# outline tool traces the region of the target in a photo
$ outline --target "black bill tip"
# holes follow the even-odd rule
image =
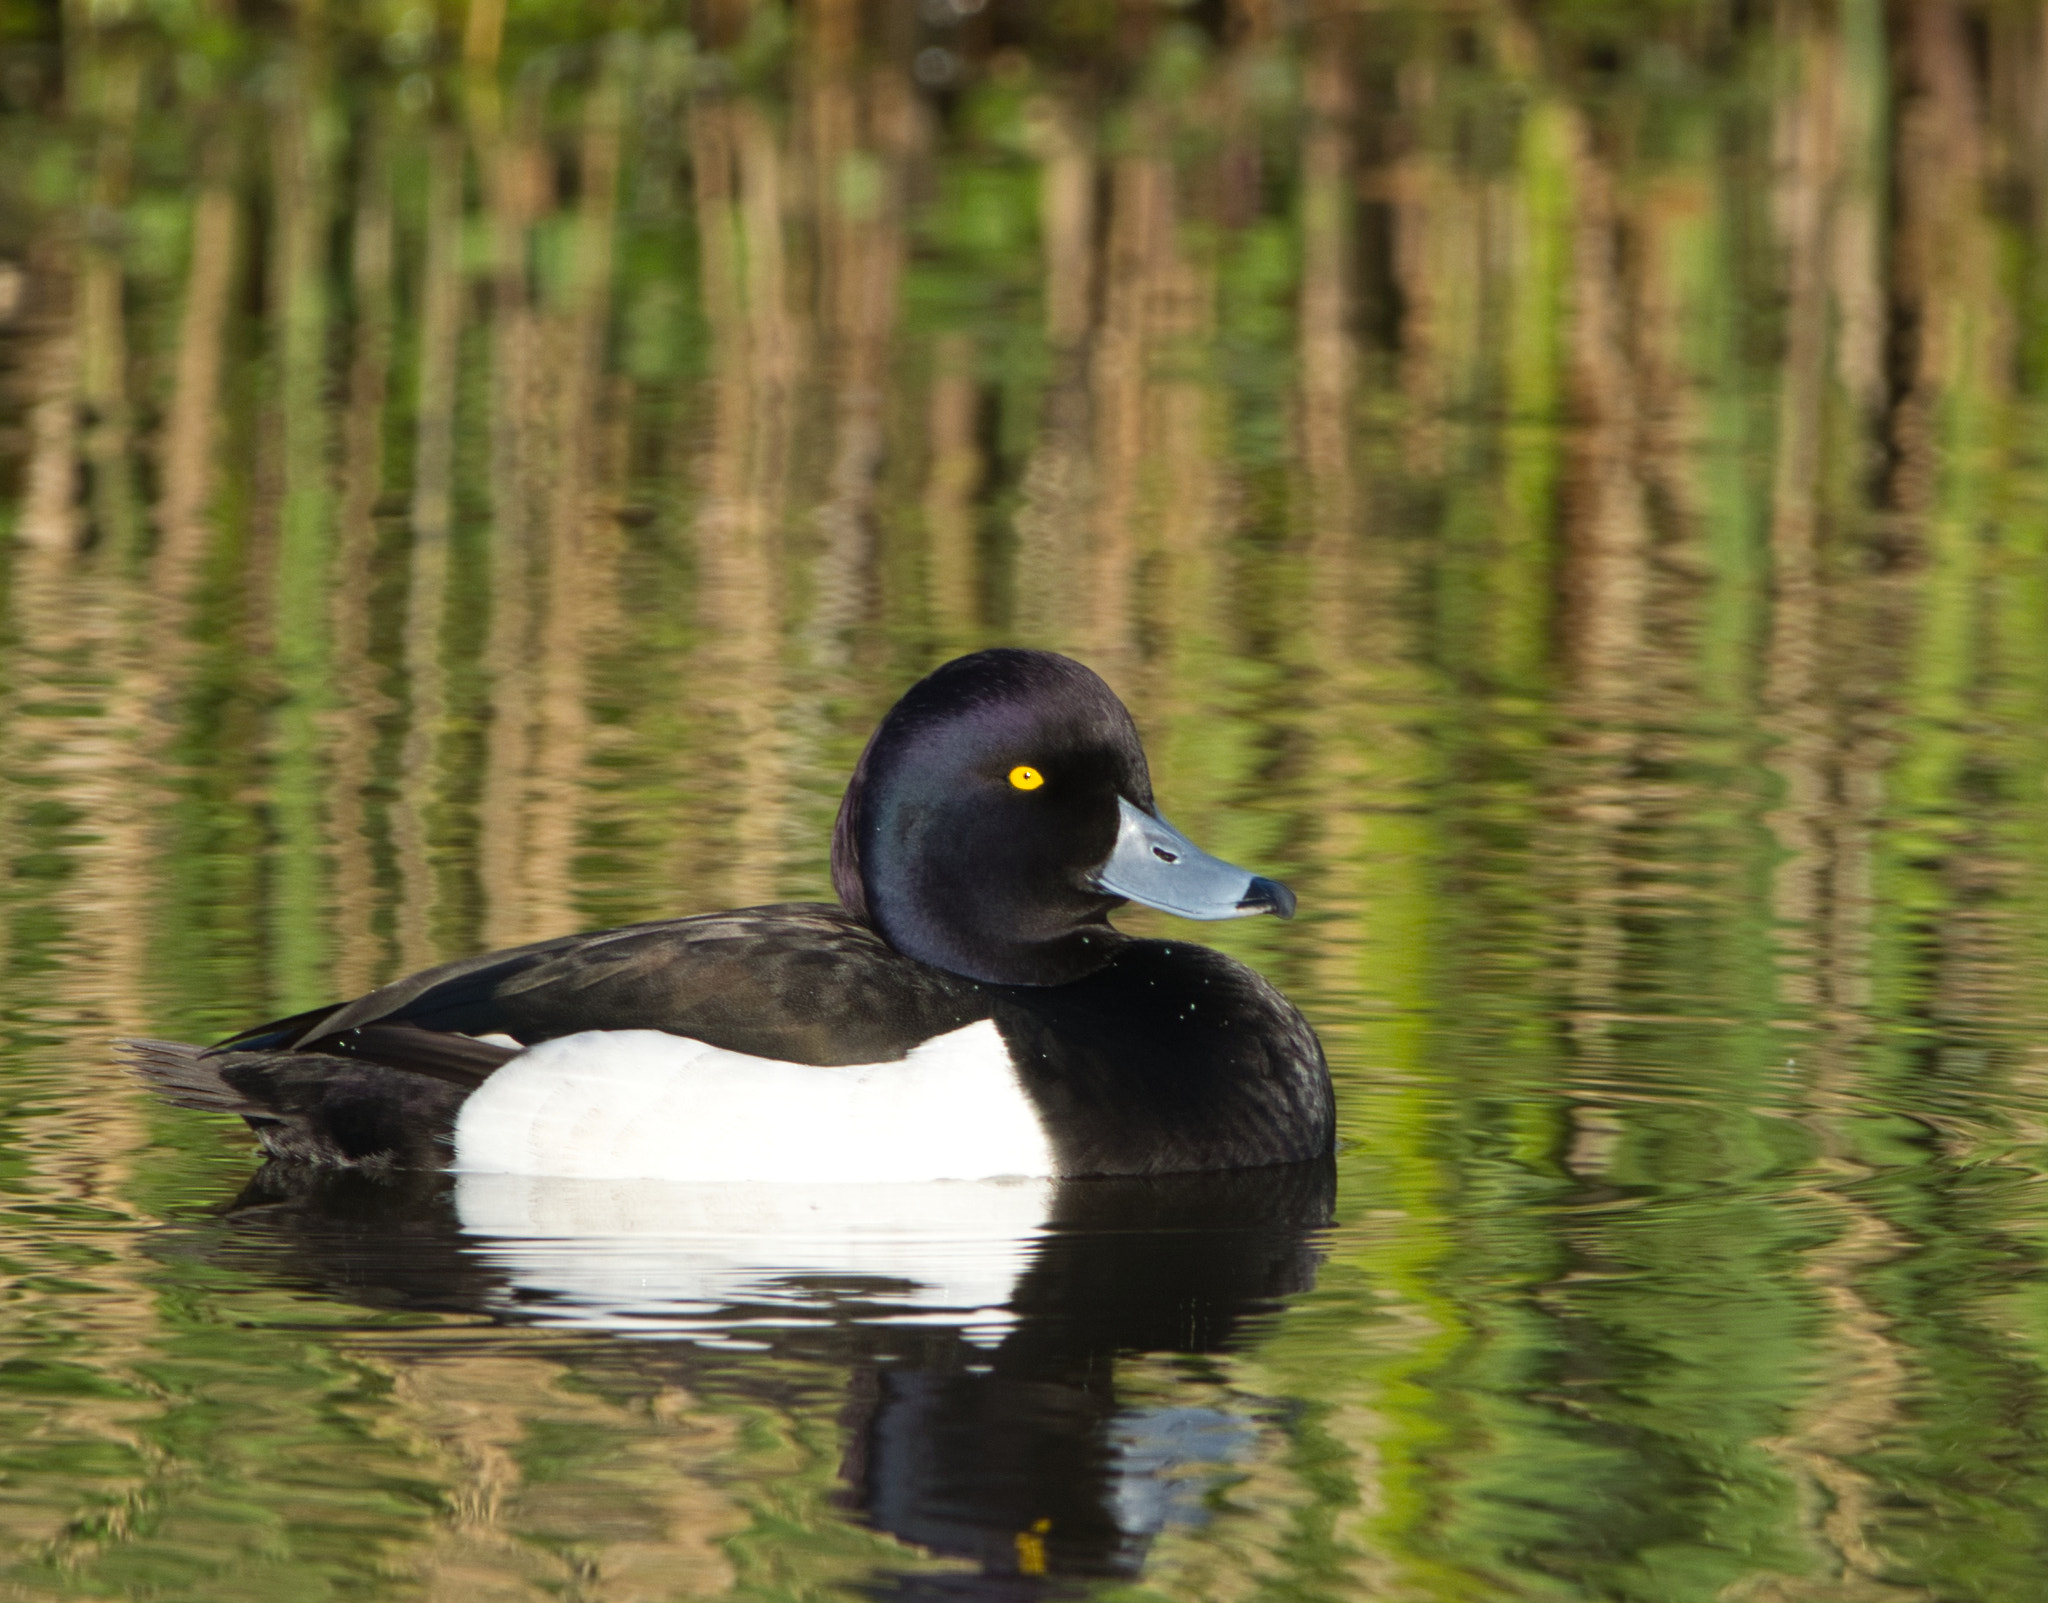
[[[1296,897],[1283,883],[1263,877],[1254,877],[1237,905],[1241,913],[1273,913],[1284,919],[1293,917],[1296,907]]]

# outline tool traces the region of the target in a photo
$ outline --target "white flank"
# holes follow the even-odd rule
[[[506,1274],[517,1292],[546,1294],[545,1301],[519,1298],[521,1316],[740,1346],[769,1330],[843,1322],[949,1324],[976,1341],[997,1340],[1014,1318],[1004,1307],[1036,1251],[1053,1191],[1050,1180],[873,1184],[681,1183],[464,1173],[457,1179],[457,1214],[476,1251]]]
[[[923,1043],[898,1062],[822,1068],[751,1056],[657,1031],[593,1031],[541,1043],[501,1067],[463,1104],[456,1123],[454,1169],[464,1173],[705,1182],[762,1181],[824,1183],[976,1179],[1053,1174],[1052,1152],[1035,1109],[1022,1090],[996,1025],[986,1019]]]

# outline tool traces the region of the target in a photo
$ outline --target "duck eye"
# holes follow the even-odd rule
[[[1035,790],[1043,786],[1045,782],[1044,776],[1035,768],[1028,765],[1018,765],[1010,770],[1007,776],[1010,784],[1015,788],[1025,791]]]

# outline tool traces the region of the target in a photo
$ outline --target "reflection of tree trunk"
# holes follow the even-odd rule
[[[324,823],[321,715],[330,702],[329,593],[332,560],[326,386],[328,310],[324,278],[329,189],[317,126],[324,92],[308,46],[302,45],[273,129],[274,240],[272,253],[276,364],[276,430],[281,449],[271,653],[282,694],[273,725],[276,838],[271,903],[278,1001],[289,1008],[310,1005],[328,994]]]
[[[151,596],[115,565],[77,563],[80,452],[77,302],[70,240],[46,225],[29,249],[28,452],[5,599],[6,641],[0,669],[0,850],[11,877],[0,911],[0,954],[20,981],[12,1005],[33,1030],[9,1052],[12,1095],[41,1099],[14,1149],[15,1187],[53,1215],[87,1209],[106,1223],[135,1216],[130,1178],[150,1139],[149,1097],[112,1060],[111,1038],[162,1027],[153,1004],[162,979],[150,964],[163,860],[152,833],[167,801],[150,751],[166,672],[151,643]],[[142,1239],[132,1228],[101,1228],[87,1267],[57,1250],[27,1257],[95,1282],[90,1325],[95,1360],[118,1368],[140,1353],[157,1327]],[[68,1531],[42,1549],[58,1567],[69,1563]],[[63,866],[60,874],[25,870],[38,849]]]
[[[1638,812],[1638,796],[1628,770],[1641,735],[1632,725],[1641,666],[1642,616],[1647,586],[1647,517],[1638,465],[1639,378],[1628,346],[1625,297],[1618,262],[1619,225],[1611,176],[1582,113],[1567,118],[1574,200],[1570,265],[1569,369],[1574,420],[1570,440],[1571,499],[1564,532],[1564,650],[1573,685],[1567,840],[1557,859],[1570,875],[1574,1076],[1582,1086],[1599,1087],[1611,1077],[1613,1017],[1619,1002],[1626,942],[1620,919],[1619,838]],[[1578,1128],[1568,1162],[1588,1179],[1602,1171],[1617,1127],[1598,1090],[1572,1109]]]
[[[79,452],[89,474],[89,510],[97,546],[119,562],[133,555],[138,537],[132,478],[130,411],[126,390],[127,349],[123,303],[124,279],[118,259],[106,251],[88,250],[81,254],[78,291],[79,402],[84,421]]]
[[[489,557],[490,615],[483,660],[489,686],[489,725],[480,806],[477,868],[482,908],[480,939],[485,946],[511,945],[527,937],[521,890],[527,865],[523,802],[531,755],[534,507],[544,482],[537,394],[541,381],[538,319],[529,299],[526,262],[529,229],[552,202],[552,176],[537,134],[539,84],[528,84],[507,129],[480,117],[474,135],[485,185],[492,245],[490,480],[492,523]]]
[[[6,726],[14,732],[9,774],[38,774],[46,783],[32,791],[74,811],[84,839],[66,850],[75,872],[55,895],[67,924],[68,960],[61,970],[76,1024],[102,1026],[109,1035],[139,1027],[148,1016],[141,992],[148,856],[136,838],[140,811],[135,774],[125,761],[136,717],[130,677],[139,662],[120,630],[129,598],[119,580],[70,568],[62,552],[31,551],[16,566],[11,610],[20,644],[10,681],[18,687]]]
[[[1095,196],[1097,165],[1076,112],[1049,96],[1028,107],[1036,150],[1041,160],[1039,216],[1043,240],[1046,332],[1054,348],[1055,373],[1044,400],[1042,418],[1021,479],[1021,503],[1014,517],[1016,555],[1006,620],[1019,640],[1049,646],[1078,645],[1070,593],[1085,554],[1091,471],[1088,456],[1090,405],[1084,344],[1091,323],[1096,244]]]
[[[384,462],[383,437],[392,343],[393,220],[388,159],[383,141],[374,136],[364,158],[356,202],[352,248],[353,341],[342,430],[342,477],[336,521],[336,578],[332,610],[336,707],[330,728],[329,822],[335,849],[333,896],[336,943],[333,991],[350,995],[370,988],[381,968],[374,926],[376,889],[367,804],[376,760],[376,715],[384,709],[371,652],[371,607],[376,539],[374,508],[381,492]]]
[[[1393,208],[1393,270],[1402,310],[1397,374],[1403,401],[1401,435],[1405,464],[1417,476],[1434,476],[1446,471],[1452,440],[1450,413],[1472,397],[1472,379],[1485,363],[1479,342],[1485,322],[1481,292],[1486,277],[1476,266],[1485,259],[1488,244],[1483,191],[1463,179],[1431,134],[1443,125],[1438,65],[1419,55],[1404,64],[1397,81],[1401,118],[1411,129],[1409,148],[1385,168],[1383,186]]]
[[[833,443],[827,498],[814,517],[823,542],[812,585],[816,598],[808,630],[813,658],[822,666],[837,667],[846,662],[847,633],[870,610],[874,585],[873,496],[885,445],[882,408],[904,257],[902,174],[919,117],[904,72],[887,63],[858,68],[857,8],[840,0],[813,0],[817,26],[811,53],[813,80],[806,102],[816,197],[820,312],[829,349]]]
[[[1122,683],[1135,664],[1138,544],[1146,445],[1148,337],[1152,295],[1173,289],[1167,281],[1176,266],[1173,168],[1163,155],[1133,154],[1120,158],[1111,173],[1111,205],[1104,256],[1103,314],[1092,353],[1092,412],[1096,493],[1086,544],[1069,581],[1065,608],[1077,621],[1078,641],[1091,662],[1114,683]]]
[[[118,1207],[128,1159],[147,1139],[137,1093],[111,1061],[107,1039],[150,1024],[144,986],[155,861],[147,836],[148,807],[133,741],[147,714],[150,658],[130,631],[145,609],[117,562],[87,572],[73,560],[87,533],[80,503],[81,469],[92,474],[90,512],[104,540],[120,533],[120,488],[130,482],[121,269],[106,243],[92,240],[87,238],[46,237],[31,246],[30,308],[42,327],[28,350],[28,453],[7,602],[11,637],[0,722],[0,834],[12,863],[22,850],[25,803],[65,810],[74,821],[63,851],[70,873],[50,886],[41,911],[62,931],[49,947],[61,953],[38,1022],[59,1033],[70,1095],[40,1117],[26,1156],[37,1189],[66,1200]],[[140,87],[138,59],[107,59],[109,40],[85,20],[67,28],[66,86],[74,109],[97,114],[101,129],[88,210],[103,215],[124,201]],[[0,939],[12,943],[18,918],[39,900],[29,880],[10,895]]]
[[[125,1209],[121,1189],[130,1157],[148,1141],[142,1098],[110,1058],[109,1038],[150,1027],[148,948],[157,863],[148,832],[160,798],[151,793],[154,770],[137,759],[157,680],[147,641],[148,598],[117,565],[78,563],[82,402],[96,380],[82,374],[82,351],[98,345],[98,362],[126,364],[118,330],[83,331],[89,313],[105,319],[108,286],[118,300],[120,274],[110,263],[74,270],[70,242],[58,235],[31,247],[28,454],[6,598],[7,643],[0,697],[0,844],[14,877],[0,914],[0,951],[15,945],[22,929],[36,922],[42,965],[32,1014],[49,1043],[27,1055],[62,1063],[65,1090],[55,1107],[41,1110],[23,1156],[35,1190],[54,1199]],[[57,829],[31,813],[61,816],[63,875],[23,877],[19,870],[32,845],[23,836]],[[124,452],[117,471],[127,474],[129,440],[101,435],[94,449]],[[100,272],[102,303],[92,310],[83,282]]]
[[[35,340],[24,363],[26,384],[32,398],[27,421],[28,446],[16,531],[21,544],[40,553],[71,553],[80,538],[77,498],[80,464],[79,449],[76,335],[68,312],[50,317],[48,329]],[[42,275],[45,286],[59,274]]]
[[[623,106],[619,63],[612,61],[590,93],[584,111],[571,283],[566,304],[550,323],[553,416],[549,424],[553,479],[547,503],[545,574],[540,592],[533,776],[524,829],[527,855],[524,922],[530,938],[574,926],[573,863],[581,821],[583,769],[588,742],[587,655],[592,642],[592,616],[613,561],[608,543],[615,527],[596,518],[593,464],[599,452],[604,334],[609,314]]]
[[[464,27],[464,61],[471,69],[486,70],[495,67],[501,50],[507,0],[469,0]]]
[[[1647,587],[1647,516],[1636,457],[1639,408],[1636,377],[1627,342],[1624,293],[1618,265],[1618,225],[1611,172],[1591,147],[1591,130],[1579,122],[1574,173],[1577,207],[1573,241],[1571,355],[1574,396],[1574,499],[1566,544],[1566,648],[1577,690],[1591,708],[1602,708],[1629,697],[1642,640],[1642,615]]]
[[[132,1160],[149,1142],[147,1098],[111,1060],[109,1037],[153,1027],[149,942],[160,861],[150,834],[163,802],[143,741],[152,735],[163,673],[148,638],[151,599],[118,562],[76,563],[87,532],[80,481],[91,465],[90,509],[103,540],[120,535],[120,558],[132,558],[137,538],[119,265],[68,226],[42,222],[27,232],[27,450],[5,601],[8,623],[0,695],[0,849],[11,876],[0,914],[0,949],[24,975],[14,943],[33,929],[33,991],[13,997],[17,1015],[35,1022],[9,1055],[14,1096],[36,1096],[39,1079],[57,1093],[36,1111],[14,1153],[21,1186],[44,1207],[74,1213],[81,1204],[109,1222],[134,1213],[128,1185]],[[88,234],[122,202],[139,88],[139,64],[110,86],[98,60],[111,43],[89,16],[65,17],[65,90],[74,111],[97,112],[103,120],[99,170],[82,219]],[[106,1293],[92,1298],[92,1348],[116,1369],[143,1350],[154,1322],[140,1239],[133,1229],[101,1229],[89,1270],[64,1252],[27,1254],[55,1268],[81,1270]],[[24,871],[37,844],[64,864],[60,875]],[[68,1565],[74,1530],[43,1547],[56,1567]],[[113,404],[119,412],[89,414],[92,402]]]
[[[416,439],[403,657],[410,702],[401,753],[398,796],[392,819],[399,888],[397,927],[400,966],[411,970],[437,958],[442,887],[432,845],[434,811],[444,785],[442,742],[448,713],[445,633],[453,506],[459,365],[464,289],[462,258],[464,149],[460,130],[444,124],[429,133],[424,255],[421,268]]]
[[[1021,478],[1020,504],[1013,518],[1016,551],[1006,620],[1006,632],[1021,643],[1051,648],[1082,649],[1086,638],[1075,602],[1075,591],[1085,585],[1093,470],[1089,450],[1091,403],[1084,364],[1065,360],[1046,394],[1036,436]]]
[[[1827,861],[1820,827],[1826,801],[1826,719],[1819,693],[1820,620],[1817,539],[1822,411],[1825,399],[1827,205],[1837,153],[1832,107],[1834,53],[1815,30],[1806,32],[1802,89],[1782,111],[1784,162],[1777,200],[1787,251],[1787,348],[1782,369],[1771,515],[1772,626],[1766,695],[1784,736],[1774,763],[1784,785],[1784,802],[1772,822],[1786,854],[1775,873],[1774,911],[1785,940],[1803,953],[1797,969],[1785,968],[1780,985],[1788,1000],[1805,1007],[1816,1000],[1810,961]]]
[[[1147,365],[1165,369],[1146,376],[1142,408],[1146,438],[1133,477],[1142,474],[1144,499],[1157,509],[1151,533],[1130,570],[1129,615],[1120,632],[1135,655],[1142,643],[1143,663],[1133,661],[1127,683],[1149,701],[1153,718],[1172,732],[1186,727],[1189,715],[1206,716],[1215,687],[1210,676],[1225,635],[1224,492],[1216,467],[1223,403],[1202,363],[1214,337],[1215,277],[1210,255],[1188,250],[1170,219],[1149,266],[1146,319]],[[1162,773],[1172,786],[1176,743],[1168,741]]]
[[[1335,651],[1345,653],[1343,573],[1353,540],[1357,497],[1351,452],[1351,415],[1357,364],[1351,327],[1351,243],[1353,228],[1354,153],[1349,121],[1352,110],[1347,62],[1335,45],[1339,25],[1328,16],[1316,31],[1303,85],[1308,124],[1303,138],[1300,200],[1302,261],[1297,344],[1300,367],[1298,406],[1301,461],[1308,501],[1310,583],[1307,606],[1320,620],[1315,634]]]
[[[1058,348],[1070,348],[1084,339],[1090,326],[1095,246],[1095,203],[1096,169],[1093,154],[1072,110],[1049,98],[1031,107],[1033,132],[1042,159],[1039,206],[1040,227],[1044,243],[1046,337]]]
[[[95,73],[101,129],[87,227],[79,258],[76,310],[79,396],[84,419],[80,452],[90,474],[90,510],[99,545],[119,567],[138,554],[142,534],[132,462],[132,419],[128,388],[129,359],[124,270],[113,241],[95,238],[99,218],[119,218],[129,195],[136,121],[141,107],[143,61],[136,50],[109,50],[102,42],[104,57]]]
[[[980,618],[975,493],[984,470],[975,431],[981,396],[974,372],[974,343],[966,334],[949,334],[936,341],[928,412],[929,466],[923,507],[927,538],[927,594],[933,629],[949,649],[963,647],[976,633]]]
[[[1986,159],[1968,18],[1956,0],[1927,0],[1892,13],[1899,24],[1893,52],[1901,93],[1896,130],[1896,203],[1891,253],[1894,392],[1890,444],[1893,462],[1889,498],[1909,518],[1926,512],[1933,502],[1939,458],[1935,411],[1939,396],[1962,401],[2002,369],[2010,333],[1997,319],[1995,244],[1982,215]],[[1900,542],[1923,532],[1900,530]]]
[[[1629,311],[1633,333],[1638,407],[1637,462],[1645,495],[1663,511],[1657,545],[1658,569],[1711,573],[1711,560],[1702,543],[1713,501],[1702,471],[1711,430],[1704,400],[1710,390],[1700,369],[1695,330],[1708,310],[1695,276],[1702,245],[1700,220],[1712,213],[1711,189],[1697,172],[1685,171],[1633,186],[1628,226],[1634,260]],[[1688,647],[1694,595],[1657,584],[1655,570],[1646,574],[1644,610],[1644,674],[1661,688],[1696,685],[1699,671]]]
[[[1874,444],[1885,403],[1887,322],[1883,228],[1889,176],[1885,160],[1888,76],[1885,58],[1885,8],[1881,0],[1852,0],[1841,6],[1832,47],[1843,55],[1837,88],[1841,168],[1838,195],[1832,217],[1829,259],[1837,329],[1834,361],[1839,380],[1855,406],[1855,420]],[[1854,466],[1866,471],[1868,464],[1860,460]]]
[[[1502,463],[1493,538],[1486,543],[1484,592],[1487,623],[1483,642],[1466,642],[1492,685],[1525,695],[1546,696],[1553,685],[1558,640],[1560,516],[1567,438],[1564,428],[1573,232],[1571,175],[1576,129],[1574,112],[1559,98],[1531,106],[1518,139],[1515,203],[1508,216],[1517,247],[1505,288],[1501,389],[1510,422],[1501,432]],[[1526,41],[1505,51],[1511,61],[1533,56],[1534,45]]]
[[[774,895],[781,858],[788,753],[780,724],[782,599],[779,530],[789,446],[791,391],[798,360],[796,329],[789,313],[782,231],[783,166],[771,126],[759,108],[747,102],[705,100],[692,109],[690,131],[706,321],[712,333],[711,418],[701,472],[703,493],[693,532],[698,559],[698,615],[704,631],[698,700],[714,720],[713,743],[734,756],[730,782],[704,788],[710,811],[727,819],[731,837],[717,864],[727,900],[750,903]]]
[[[1365,540],[1352,440],[1359,363],[1352,323],[1355,162],[1353,71],[1345,17],[1334,0],[1321,0],[1305,66],[1300,200],[1301,276],[1297,317],[1298,388],[1296,398],[1304,565],[1300,611],[1308,626],[1303,662],[1318,682],[1303,711],[1314,745],[1302,804],[1314,819],[1305,829],[1320,876],[1314,902],[1324,921],[1310,961],[1331,994],[1346,994],[1369,975],[1373,1006],[1343,1026],[1369,1061],[1411,1063],[1413,1032],[1394,1027],[1400,1043],[1388,1038],[1389,1009],[1419,1004],[1414,984],[1427,943],[1407,916],[1417,902],[1413,878],[1426,858],[1411,839],[1420,826],[1407,791],[1422,760],[1419,740],[1404,726],[1407,699],[1419,695],[1410,626],[1400,613],[1404,566],[1383,542]]]
[[[1177,658],[1213,632],[1220,577],[1216,538],[1220,490],[1212,467],[1215,399],[1207,379],[1186,374],[1214,322],[1214,275],[1182,247],[1175,165],[1165,151],[1169,132],[1156,126],[1133,135],[1135,149],[1113,165],[1103,258],[1101,320],[1088,354],[1087,395],[1050,397],[1047,442],[1027,479],[1027,499],[1044,498],[1019,514],[1021,588],[1044,619],[1126,694],[1144,701],[1148,684],[1176,698],[1193,688],[1174,671]],[[1064,433],[1084,420],[1092,436],[1092,474],[1064,458]],[[1093,505],[1062,505],[1059,497],[1078,498],[1092,477]],[[1063,146],[1055,148],[1055,162],[1070,159]]]
[[[582,777],[588,739],[586,689],[593,614],[614,554],[594,520],[593,458],[601,444],[603,338],[609,313],[623,105],[619,62],[608,56],[586,96],[577,181],[578,211],[567,233],[570,252],[560,306],[536,309],[526,271],[527,231],[550,202],[547,153],[537,134],[543,86],[531,82],[508,135],[479,117],[476,138],[486,178],[497,263],[493,315],[491,620],[485,654],[492,702],[479,849],[486,945],[510,944],[574,925],[574,857],[582,823]]]
[[[203,181],[193,209],[191,253],[177,342],[173,386],[161,443],[161,494],[156,511],[159,533],[151,587],[165,613],[164,636],[175,639],[207,540],[206,511],[211,495],[218,414],[238,245],[238,205],[234,182],[234,145],[226,135],[215,135],[201,159]]]
[[[1813,1186],[1816,1198],[1845,1216],[1843,1234],[1809,1255],[1807,1268],[1828,1314],[1836,1361],[1796,1431],[1768,1444],[1809,1486],[1818,1542],[1834,1553],[1840,1572],[1828,1595],[1860,1600],[1909,1595],[1881,1580],[1886,1563],[1869,1536],[1881,1518],[1870,1477],[1853,1465],[1895,1423],[1905,1371],[1898,1343],[1857,1283],[1868,1269],[1898,1255],[1903,1240],[1876,1209],[1841,1184],[1868,1171],[1852,1158],[1842,1123],[1854,1106],[1870,942],[1867,826],[1858,815],[1874,805],[1875,753],[1841,748],[1834,733],[1840,717],[1821,675],[1828,607],[1819,553],[1822,460],[1828,371],[1828,285],[1842,164],[1843,59],[1835,35],[1788,20],[1800,72],[1780,109],[1778,219],[1785,245],[1787,306],[1770,529],[1772,608],[1764,694],[1779,741],[1772,761],[1784,798],[1768,820],[1785,855],[1775,874],[1773,906],[1781,950],[1779,991],[1791,1014],[1818,1027],[1803,1058],[1807,1120],[1824,1152],[1831,1178]],[[1756,1597],[1805,1595],[1771,1580],[1744,1593]]]
[[[155,666],[140,631],[147,612],[132,580],[111,572],[81,570],[57,547],[27,549],[16,561],[9,600],[14,641],[6,677],[13,690],[4,707],[6,790],[0,792],[0,832],[18,838],[23,802],[63,809],[75,819],[61,850],[69,872],[49,888],[44,910],[60,932],[48,947],[63,955],[47,977],[48,996],[37,1007],[38,1028],[54,1035],[65,1064],[66,1092],[57,1111],[42,1113],[28,1156],[38,1187],[64,1199],[118,1206],[129,1158],[148,1143],[143,1096],[112,1061],[110,1041],[151,1027],[148,950],[157,861],[149,831],[159,798],[153,794],[153,770],[138,760],[137,732],[144,727]],[[31,898],[19,892],[11,900],[19,911]]]

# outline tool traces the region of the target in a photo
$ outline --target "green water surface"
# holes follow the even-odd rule
[[[150,1600],[1100,1598],[1730,1603],[2035,1600],[2048,1584],[2048,22],[2001,0],[1663,5],[982,3],[3,0],[0,66],[0,1598]],[[1206,1215],[1130,1241],[1081,1223],[1046,1247],[1040,1364],[1013,1385],[970,1343],[655,1340],[526,1317],[432,1196],[287,1220],[225,1213],[255,1166],[235,1121],[157,1105],[112,1066],[115,1036],[213,1037],[455,955],[580,928],[829,892],[824,857],[839,787],[876,716],[926,668],[993,642],[1061,648],[1098,667],[1134,709],[1168,816],[1211,849],[1292,884],[1302,915],[1204,931],[1292,994],[1328,1044],[1343,1125],[1333,1226],[1280,1233],[1266,1295],[1176,1303],[1144,1265],[1224,1259],[1246,1241]],[[880,1471],[944,1441],[966,1461],[1034,1442],[1008,1502],[960,1485],[953,1545],[890,1509]]]

